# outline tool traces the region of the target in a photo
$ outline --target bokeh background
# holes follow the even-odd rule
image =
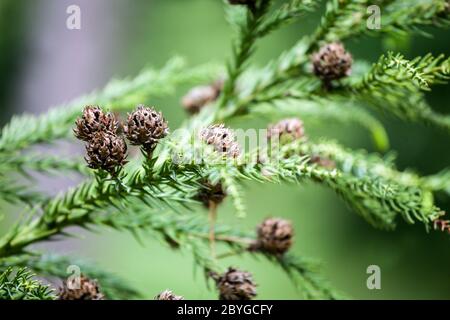
[[[161,66],[175,54],[183,56],[193,65],[209,61],[222,62],[229,57],[232,32],[226,22],[221,0],[0,0],[0,121],[3,126],[12,115],[24,112],[37,113],[103,86],[113,76],[123,77],[136,74],[143,66]],[[220,208],[220,219],[236,226],[251,228],[268,215],[287,217],[294,222],[296,231],[295,252],[319,259],[323,262],[325,274],[334,286],[356,299],[450,299],[450,237],[440,232],[426,233],[422,225],[409,226],[400,220],[396,232],[376,231],[349,209],[334,193],[317,185],[293,186],[248,184],[246,188],[246,197],[249,214],[245,220],[237,220],[229,203]],[[145,239],[144,245],[138,244],[131,235],[106,230],[94,235],[78,230],[81,238],[41,245],[37,248],[85,258],[125,278],[150,299],[166,287],[189,299],[215,298],[215,292],[207,289],[200,271],[195,275],[191,255],[172,251],[151,238]],[[392,149],[398,152],[399,168],[411,168],[423,174],[434,173],[450,164],[450,137],[439,130],[402,122],[388,117],[382,117],[390,136]],[[449,33],[427,28],[434,37],[380,38],[363,38],[345,43],[354,56],[372,62],[385,50],[399,51],[410,57],[431,53],[450,55]],[[256,261],[251,258],[233,258],[223,262],[251,271],[259,285],[259,299],[298,299],[300,294],[281,270],[265,261]],[[275,33],[260,43],[253,62],[260,66],[294,44],[302,36],[315,28],[324,6],[315,14],[310,14],[297,23]],[[327,136],[351,147],[375,151],[366,131],[356,127],[327,123],[305,123],[311,137]],[[173,129],[186,117],[178,101],[188,88],[181,88],[173,97],[150,102],[164,112]],[[428,98],[434,109],[449,113],[450,86],[436,86]],[[44,188],[53,193],[77,182],[77,177],[59,177],[48,179],[38,177],[37,182]],[[366,286],[366,267],[372,264],[380,265],[382,274],[382,290],[368,290]],[[66,8],[72,4],[81,6],[82,30],[66,30]],[[19,209],[1,203],[1,209],[6,218],[0,222],[0,232],[4,232],[18,214]],[[450,203],[445,197],[437,197],[441,207],[448,210]],[[67,147],[77,157],[78,147]]]

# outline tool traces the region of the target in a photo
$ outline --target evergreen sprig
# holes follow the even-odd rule
[[[55,297],[52,289],[48,286],[41,283],[33,277],[36,276],[25,268],[19,268],[15,270],[11,267],[10,267],[0,273],[0,300],[53,300]]]
[[[297,283],[305,299],[338,299],[343,297],[325,282],[311,259],[293,254],[273,255],[255,249],[256,234],[212,221],[211,214],[217,208],[209,203],[210,220],[198,213],[200,193],[205,191],[205,182],[220,186],[233,204],[237,216],[246,217],[244,182],[305,184],[311,182],[320,184],[334,191],[357,213],[376,228],[394,230],[400,216],[408,223],[422,222],[427,230],[432,228],[446,230],[447,222],[441,218],[445,213],[435,204],[434,194],[442,191],[450,195],[449,170],[425,177],[412,170],[398,170],[391,155],[384,156],[346,148],[335,142],[320,138],[302,136],[272,149],[272,144],[251,150],[244,148],[230,158],[227,148],[236,144],[225,139],[232,131],[220,126],[222,135],[213,136],[211,141],[203,141],[198,135],[198,131],[218,122],[227,123],[241,117],[259,117],[271,122],[287,116],[299,116],[310,125],[331,120],[343,124],[354,123],[368,129],[380,151],[388,150],[390,140],[380,120],[363,108],[367,105],[377,110],[395,115],[404,120],[424,123],[450,131],[450,118],[433,111],[426,101],[424,95],[433,85],[447,83],[450,72],[450,60],[442,55],[430,55],[409,59],[400,54],[387,53],[371,66],[362,60],[353,64],[353,76],[325,85],[310,70],[311,54],[329,41],[341,41],[361,35],[408,34],[426,26],[448,27],[448,3],[443,0],[412,1],[408,6],[401,0],[381,0],[376,3],[383,7],[382,29],[378,31],[366,29],[368,0],[330,0],[316,30],[261,69],[249,68],[249,62],[259,40],[316,8],[316,1],[290,0],[279,6],[268,0],[255,0],[252,4],[228,6],[228,18],[238,34],[218,99],[185,122],[178,131],[166,137],[157,130],[166,124],[160,114],[157,122],[149,109],[141,108],[142,122],[134,122],[134,131],[145,125],[152,126],[152,133],[159,132],[159,137],[145,137],[152,144],[151,152],[142,146],[142,157],[133,158],[127,165],[121,158],[119,168],[89,170],[80,164],[80,160],[51,155],[37,155],[28,149],[42,143],[47,144],[70,136],[74,122],[85,105],[99,105],[112,111],[125,111],[156,96],[171,95],[179,84],[204,82],[216,80],[220,69],[210,64],[188,69],[180,58],[175,58],[160,70],[145,69],[133,79],[113,80],[103,90],[84,96],[39,116],[26,115],[15,117],[2,129],[0,137],[0,198],[25,207],[25,212],[0,239],[0,298],[54,299],[53,291],[33,278],[32,271],[47,278],[64,278],[67,265],[78,264],[88,277],[97,278],[107,298],[124,299],[139,297],[138,293],[121,279],[89,264],[67,257],[41,255],[30,250],[31,246],[40,242],[71,237],[70,228],[77,227],[92,230],[104,227],[130,232],[140,241],[147,234],[152,235],[172,249],[190,252],[195,262],[206,275],[224,272],[223,258],[248,254],[256,257],[263,256],[280,267]],[[82,173],[85,181],[54,197],[32,189],[32,172],[47,174],[70,172]],[[96,135],[117,138],[117,132],[95,132],[102,129],[101,124],[88,134]],[[213,250],[215,242],[220,252]]]

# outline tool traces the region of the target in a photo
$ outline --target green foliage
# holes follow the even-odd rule
[[[40,143],[50,143],[56,139],[68,137],[71,133],[70,129],[84,106],[97,104],[115,111],[120,111],[133,105],[147,101],[149,97],[154,97],[172,94],[177,85],[201,81],[213,78],[218,72],[218,68],[212,65],[206,65],[190,70],[185,68],[185,62],[180,58],[173,58],[161,70],[145,69],[133,79],[113,80],[101,91],[92,93],[74,100],[61,106],[55,107],[41,116],[23,115],[14,117],[2,130],[0,140],[0,153],[19,151],[33,144]]]
[[[212,185],[220,182],[233,204],[238,217],[246,217],[244,182],[305,184],[309,182],[318,183],[334,191],[357,213],[375,227],[393,231],[400,216],[408,223],[421,222],[428,230],[444,213],[434,203],[434,192],[443,191],[450,195],[449,170],[425,177],[411,170],[400,171],[395,165],[393,157],[352,150],[325,139],[305,138],[282,144],[279,149],[260,147],[255,150],[243,150],[242,159],[226,159],[200,142],[196,131],[216,122],[228,122],[238,118],[255,117],[272,122],[287,116],[300,116],[308,126],[327,121],[348,125],[356,124],[368,130],[380,152],[389,149],[388,135],[381,122],[363,107],[368,106],[383,112],[393,114],[404,120],[424,123],[450,131],[450,118],[434,112],[427,104],[424,95],[434,84],[447,83],[450,71],[450,58],[428,55],[408,60],[402,54],[387,53],[370,67],[366,61],[355,62],[353,75],[327,88],[310,71],[310,56],[322,43],[375,33],[365,27],[369,0],[332,0],[327,3],[325,13],[314,33],[301,39],[292,47],[261,69],[249,68],[249,62],[258,40],[315,9],[317,2],[306,0],[291,0],[276,7],[272,1],[257,1],[255,6],[228,6],[228,17],[237,33],[220,98],[184,123],[181,131],[175,132],[161,142],[151,157],[132,159],[116,177],[103,172],[90,172],[80,163],[81,159],[69,159],[53,155],[39,155],[29,152],[28,148],[70,137],[75,120],[84,105],[98,104],[113,111],[125,111],[156,96],[173,95],[177,85],[211,81],[218,76],[220,68],[210,65],[187,68],[182,60],[175,58],[160,70],[146,69],[134,78],[112,81],[103,90],[84,96],[37,117],[28,115],[14,117],[2,130],[0,138],[0,197],[4,200],[25,206],[25,213],[0,239],[0,268],[5,271],[0,278],[0,298],[54,298],[49,289],[33,279],[26,267],[43,276],[65,278],[67,265],[78,264],[87,276],[98,279],[107,297],[111,299],[125,299],[139,297],[138,293],[122,280],[89,264],[66,257],[31,254],[28,246],[44,241],[70,237],[69,228],[78,227],[93,231],[103,227],[129,232],[140,241],[144,235],[151,235],[172,249],[189,252],[197,265],[206,274],[210,271],[223,272],[222,259],[230,255],[250,254],[256,257],[263,256],[280,267],[299,286],[305,299],[337,299],[342,298],[318,273],[316,264],[308,258],[290,253],[283,256],[273,256],[249,249],[256,238],[255,234],[217,223],[214,228],[214,239],[225,253],[214,255],[210,249],[210,225],[205,215],[198,213],[200,207],[196,198],[206,178]],[[414,1],[408,6],[399,0],[381,0],[376,3],[384,6],[382,33],[397,34],[409,33],[428,25],[445,26],[449,24],[444,0]],[[32,189],[30,177],[34,171],[47,175],[74,172],[83,174],[85,180],[77,186],[52,197]],[[322,165],[313,159],[327,160],[331,166]],[[187,161],[180,163],[174,155]],[[18,268],[14,274],[10,266]],[[261,156],[270,151],[267,158]]]
[[[55,255],[44,255],[29,259],[24,262],[29,268],[43,276],[52,278],[57,277],[64,279],[69,275],[66,271],[69,265],[74,265],[79,267],[82,273],[89,278],[98,280],[101,285],[101,290],[107,298],[112,300],[119,299],[134,299],[139,298],[142,296],[121,278],[98,267],[92,264],[79,259]]]
[[[388,53],[387,56],[382,56],[377,63],[374,64],[372,68],[360,81],[348,86],[349,96],[368,102],[372,106],[384,112],[391,113],[403,119],[423,122],[440,127],[448,131],[450,128],[450,117],[438,114],[432,111],[426,102],[422,91],[429,91],[431,85],[439,83],[444,83],[448,80],[450,72],[449,64],[450,58],[446,58],[442,55],[435,58],[430,54],[423,57],[418,57],[410,61],[405,59],[402,55],[398,54]]]
[[[55,297],[52,290],[46,285],[44,285],[37,280],[33,279],[34,275],[30,271],[25,268],[20,268],[14,271],[11,267],[0,273],[0,300],[53,300]]]

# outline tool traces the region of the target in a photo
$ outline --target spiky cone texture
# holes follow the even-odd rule
[[[102,169],[114,175],[116,173],[127,163],[126,159],[127,155],[127,146],[123,138],[116,135],[100,131],[93,135],[93,136],[86,146],[86,150],[87,154],[85,159],[88,164],[89,168],[96,169]]]
[[[210,273],[211,277],[215,280],[217,288],[219,292],[219,300],[250,300],[256,296],[256,285],[253,280],[251,273],[243,271],[230,267],[226,273],[219,275],[216,273]]]
[[[62,287],[60,288],[58,296],[59,300],[105,300],[105,296],[101,292],[97,282],[88,278],[82,275],[79,279],[79,283],[77,283],[77,279],[75,278],[70,281],[64,281]]]
[[[350,75],[353,60],[351,54],[347,52],[342,44],[338,42],[334,42],[325,45],[320,48],[318,52],[314,53],[311,58],[312,61],[314,74],[325,82],[329,82],[333,80],[337,80]]]
[[[207,180],[202,183],[202,187],[196,197],[196,199],[203,203],[203,205],[207,208],[211,207],[210,206],[211,202],[217,205],[221,203],[227,195],[221,183],[213,184],[212,184]]]
[[[88,142],[92,137],[96,133],[101,131],[103,132],[107,132],[112,134],[116,134],[118,127],[118,123],[113,114],[108,112],[107,114],[103,112],[100,107],[96,106],[86,106],[83,111],[82,117],[76,120],[76,126],[73,131],[77,139]]]
[[[182,296],[178,296],[174,294],[173,293],[173,292],[169,290],[166,290],[162,292],[155,297],[155,300],[184,300],[184,297]]]
[[[232,130],[226,127],[222,124],[215,124],[201,130],[200,134],[200,138],[209,145],[212,145],[216,151],[220,153],[225,155],[230,158],[236,158],[240,155],[241,151],[239,145],[235,140],[235,136]]]
[[[193,88],[182,98],[181,102],[184,109],[190,114],[195,114],[199,112],[206,105],[216,100],[220,94],[223,86],[223,81],[220,79],[213,83],[213,84],[201,86],[197,86]]]
[[[262,251],[274,255],[281,255],[288,251],[291,247],[293,243],[294,230],[290,221],[284,219],[278,218],[268,218],[263,221],[257,228],[257,239],[254,245],[249,249],[254,250]]]
[[[282,144],[286,143],[301,139],[305,136],[305,131],[303,122],[297,118],[285,118],[274,124],[269,125],[267,131],[267,136],[270,141],[274,141],[275,137]]]
[[[136,110],[128,115],[127,123],[124,127],[124,133],[132,145],[141,145],[146,152],[151,153],[155,148],[159,140],[165,137],[169,132],[168,124],[165,120],[161,112],[157,112],[152,108],[142,105],[138,105]]]

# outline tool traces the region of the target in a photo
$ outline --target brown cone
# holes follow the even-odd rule
[[[156,111],[152,108],[146,107],[143,105],[139,105],[135,111],[128,115],[127,123],[124,127],[125,135],[132,145],[141,145],[148,152],[152,152],[160,139],[164,138],[169,132],[168,124],[161,113]]]
[[[311,58],[313,66],[313,70],[316,75],[321,79],[328,82],[332,80],[336,80],[350,75],[351,71],[352,63],[352,57],[350,53],[346,52],[344,46],[340,43],[335,42],[324,45],[319,51],[313,54]]]
[[[103,300],[105,299],[104,295],[100,292],[99,287],[96,281],[83,276],[80,277],[79,287],[75,288],[78,284],[75,280],[71,281],[64,281],[62,286],[59,291],[59,300]]]
[[[92,138],[86,146],[87,155],[85,158],[90,168],[95,169],[101,169],[107,171],[112,174],[116,173],[126,162],[127,150],[127,146],[124,139],[113,134],[102,132],[97,132]]]
[[[279,218],[268,218],[259,225],[257,229],[257,240],[255,248],[262,251],[273,254],[278,255],[284,254],[292,245],[293,241],[293,237],[294,231],[292,225],[289,221]]]
[[[86,106],[83,111],[82,118],[78,118],[76,121],[76,126],[74,129],[74,133],[77,138],[84,141],[89,141],[95,133],[102,131],[114,134],[117,132],[118,127],[118,123],[115,118],[113,114],[109,113],[105,113],[97,106]]]
[[[201,139],[208,144],[213,146],[216,151],[225,155],[231,158],[237,158],[240,154],[240,148],[237,142],[234,141],[235,137],[233,131],[222,124],[218,124],[214,125],[211,125],[201,131],[200,134]]]
[[[238,270],[230,267],[227,272],[222,275],[213,274],[213,278],[215,279],[217,287],[219,291],[219,300],[250,300],[256,296],[256,285],[253,281],[252,276],[250,273]]]
[[[165,290],[155,297],[155,300],[184,300],[184,297],[182,296],[178,296],[174,294],[173,293],[173,292],[169,290]]]

